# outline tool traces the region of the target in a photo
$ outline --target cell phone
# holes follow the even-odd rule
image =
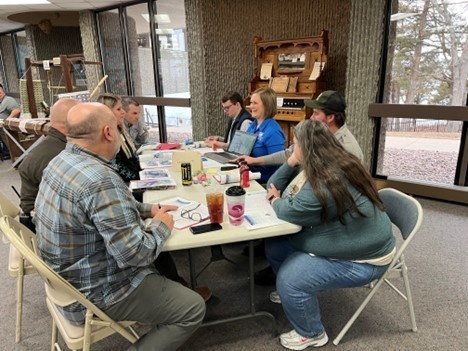
[[[221,171],[225,171],[237,169],[239,168],[237,164],[235,165],[229,165],[221,166],[220,169]]]
[[[218,223],[211,223],[207,224],[195,226],[190,227],[190,231],[194,234],[199,234],[214,231],[223,229],[222,228],[222,226]]]

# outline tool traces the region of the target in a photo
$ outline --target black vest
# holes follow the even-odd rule
[[[231,130],[233,131],[238,130],[240,129],[244,121],[247,120],[253,121],[254,120],[251,116],[249,112],[244,109],[242,109],[239,114],[234,123],[232,118],[230,118],[228,125],[228,126],[225,133],[224,142],[229,143],[230,143],[233,133],[231,135],[231,139],[230,137],[230,134],[229,136]]]

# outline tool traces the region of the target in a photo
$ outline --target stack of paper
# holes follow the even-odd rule
[[[246,196],[245,205],[244,226],[249,230],[258,229],[273,226],[280,224],[286,223],[286,222],[278,218],[276,214],[266,198],[266,191],[260,191],[256,192],[247,192]]]
[[[141,179],[139,180],[130,181],[130,188],[132,191],[137,190],[162,190],[174,187],[176,186],[176,182],[172,177],[167,169],[161,168],[159,169],[155,168],[151,169],[145,169],[139,173]]]
[[[172,152],[168,151],[162,151],[149,154],[139,155],[140,168],[144,169],[153,168],[171,167],[172,163]]]

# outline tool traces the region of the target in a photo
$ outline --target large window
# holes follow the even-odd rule
[[[11,94],[19,94],[19,89],[18,78],[24,77],[25,71],[26,43],[26,35],[24,30],[14,32],[5,34],[0,36],[0,63],[1,67],[0,77],[6,91]]]
[[[170,141],[177,141],[181,142],[192,138],[191,111],[188,106],[189,92],[188,63],[186,45],[185,16],[183,0],[160,0],[156,1],[147,1],[101,12],[97,15],[103,61],[105,73],[109,76],[105,88],[110,92],[122,95],[131,95],[144,98],[143,114],[147,124],[151,127],[150,136],[152,140],[159,141],[161,137]],[[151,97],[158,98],[157,102],[152,103]]]
[[[394,0],[389,33],[388,68],[386,77],[384,98],[382,102],[391,104],[465,106],[467,101],[468,57],[468,2],[456,0]],[[395,179],[447,186],[456,185],[464,185],[465,180],[459,178],[461,163],[460,145],[463,132],[463,122],[446,119],[449,115],[440,115],[440,119],[428,118],[424,115],[382,118],[381,142],[375,175]]]

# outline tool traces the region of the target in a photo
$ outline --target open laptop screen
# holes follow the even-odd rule
[[[256,134],[244,132],[242,131],[236,130],[227,150],[228,152],[233,153],[240,155],[250,155],[254,147],[257,136]]]

